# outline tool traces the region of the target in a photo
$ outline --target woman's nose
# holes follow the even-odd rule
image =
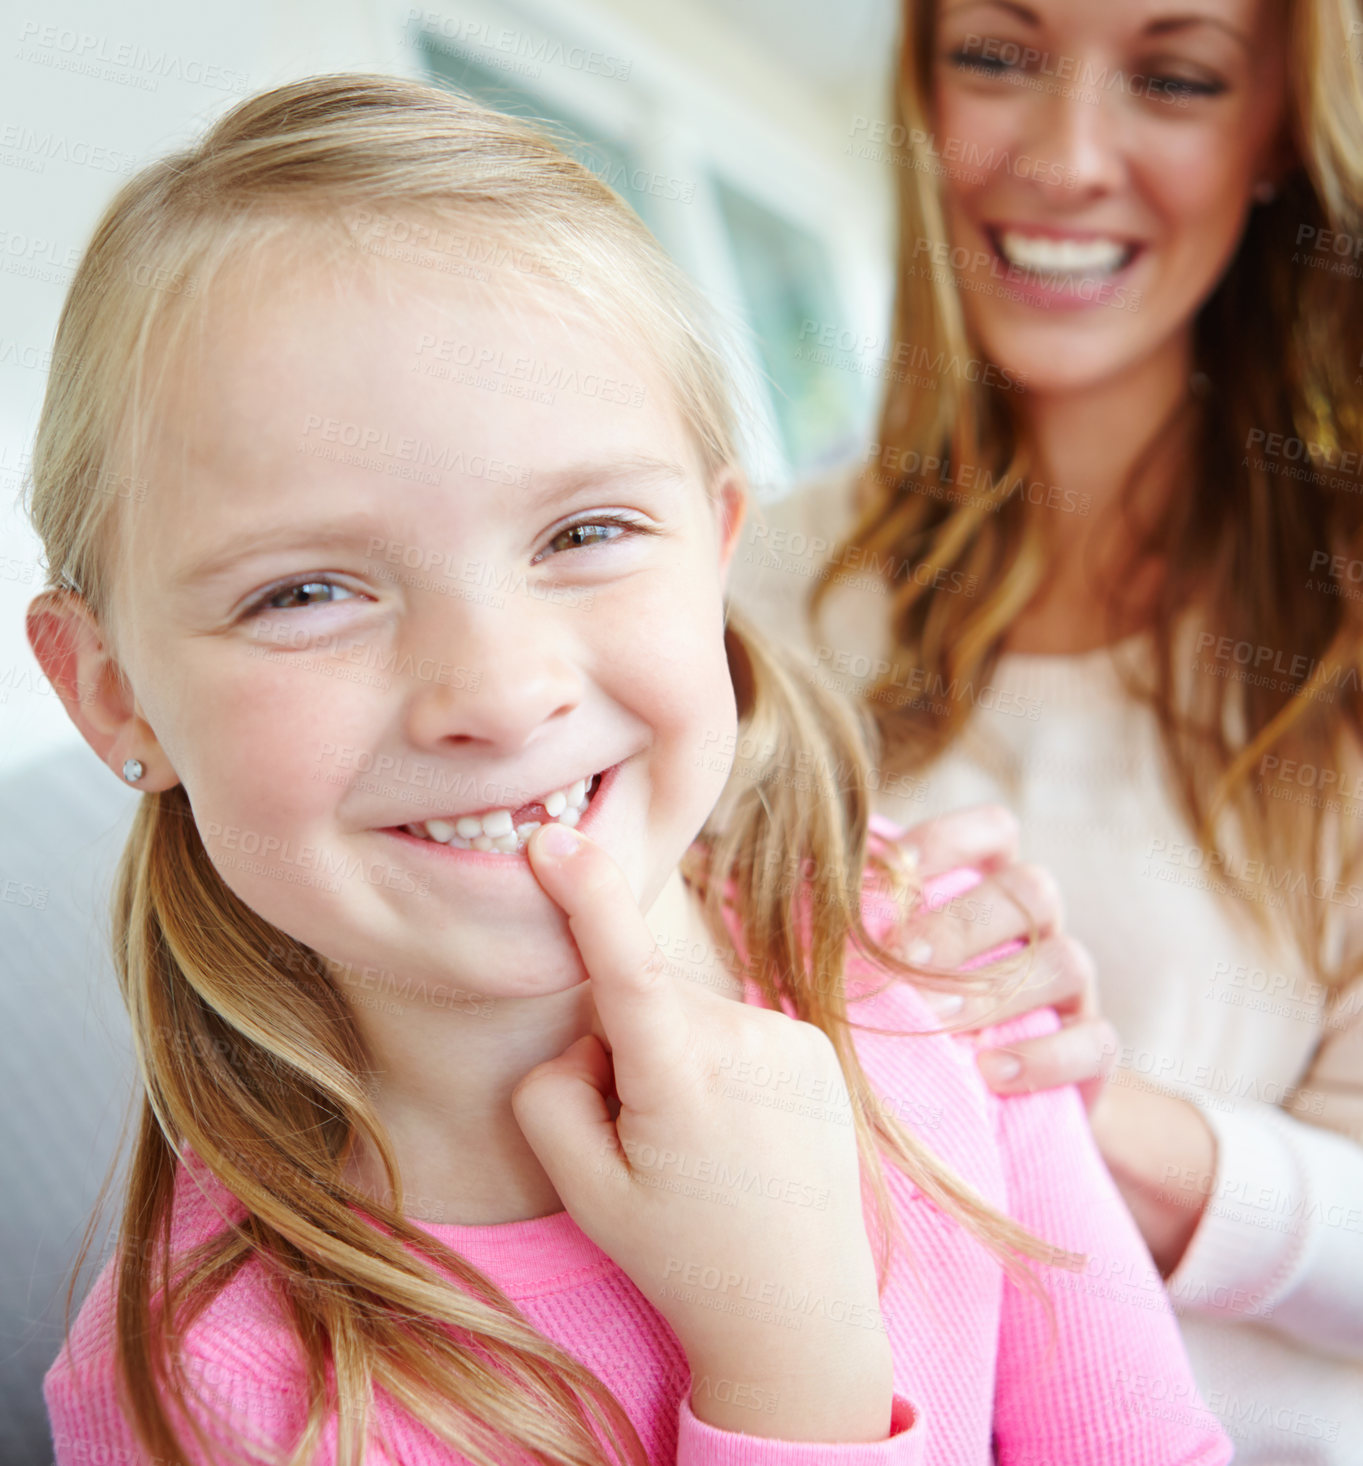
[[[1120,94],[1106,91],[1088,92],[1076,85],[1070,89],[1058,87],[1050,94],[1039,94],[1032,112],[1033,120],[1026,140],[1028,148],[1041,163],[1032,176],[1039,187],[1055,196],[1076,201],[1117,190],[1125,178],[1124,120],[1121,115]]]
[[[412,669],[407,733],[413,744],[433,750],[454,742],[477,742],[510,751],[528,744],[542,725],[571,711],[582,701],[585,679],[572,654],[573,641],[563,635],[562,609],[535,603],[525,594],[514,592],[497,598],[500,604],[463,604],[457,614],[431,617],[432,629],[421,636],[425,666],[419,658]]]

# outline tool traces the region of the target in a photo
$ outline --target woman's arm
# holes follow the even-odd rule
[[[1114,1082],[1107,1085],[1090,1110],[1090,1120],[1099,1149],[1163,1276],[1168,1277],[1182,1258],[1203,1216],[1216,1172],[1217,1138],[1203,1111],[1187,1099],[1154,1090]]]
[[[1358,982],[1335,1007],[1312,1065],[1285,1109],[1268,1103],[1249,1103],[1227,1112],[1211,1109],[1201,1112],[1216,1137],[1217,1158],[1200,1221],[1167,1284],[1179,1309],[1262,1322],[1311,1347],[1363,1360],[1363,982]],[[1166,1184],[1181,1186],[1186,1178],[1175,1172]]]
[[[1154,1264],[1097,1150],[1078,1091],[1069,1086],[995,1099],[996,1131],[1004,1161],[1010,1215],[1043,1239],[1088,1255],[1085,1269],[1036,1268],[1053,1307],[1056,1327],[1052,1337],[1044,1304],[1025,1290],[1005,1281],[996,1390],[995,1435],[999,1466],[1028,1461],[1103,1462],[1105,1466],[1217,1466],[1231,1459],[1232,1446],[1215,1416],[1201,1401],[1174,1314]],[[1060,1027],[1052,1010],[1039,1009],[980,1034],[978,1042],[1029,1040]]]
[[[992,1088],[1005,1095],[1076,1082],[1091,1101],[1090,1116],[1099,1149],[1179,1309],[1268,1324],[1310,1347],[1363,1358],[1363,979],[1333,1007],[1313,1063],[1285,1107],[1249,1103],[1230,1111],[1200,1107],[1185,1099],[1118,1083],[1105,1085],[1116,1035],[1098,1014],[1091,970],[1085,975],[1081,962],[1038,954],[1038,975],[999,1011],[1004,1018],[1048,1001],[1064,1015],[1061,1024],[1036,1037],[1000,1041],[996,1027],[979,1043],[979,1067]],[[876,815],[873,828],[904,846],[920,843],[928,827],[903,828]],[[979,1000],[971,1000],[943,1021],[967,1030],[980,1019]],[[1019,1059],[1019,1073],[1000,1081],[994,1056]]]

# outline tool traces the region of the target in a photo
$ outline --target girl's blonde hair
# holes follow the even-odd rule
[[[183,786],[143,796],[119,869],[114,904],[115,958],[145,1092],[117,1250],[116,1361],[132,1422],[153,1459],[178,1460],[180,1447],[164,1401],[185,1399],[186,1379],[175,1342],[242,1265],[254,1260],[278,1286],[306,1356],[310,1393],[307,1427],[290,1462],[307,1462],[332,1407],[340,1414],[340,1460],[360,1460],[372,1383],[474,1461],[492,1466],[514,1449],[538,1461],[578,1465],[645,1456],[624,1410],[601,1380],[532,1326],[493,1281],[390,1206],[354,1192],[342,1173],[349,1146],[363,1133],[386,1165],[392,1198],[404,1196],[394,1152],[363,1086],[362,1042],[318,955],[260,918],[225,885],[204,849]],[[121,543],[116,512],[153,431],[157,389],[222,268],[273,240],[309,266],[373,257],[444,236],[449,257],[468,259],[467,240],[523,253],[517,266],[611,320],[628,321],[650,342],[696,444],[707,478],[737,458],[729,387],[699,298],[620,199],[538,130],[444,90],[381,75],[337,74],[287,84],[236,106],[193,147],[150,166],[123,186],[100,222],[64,305],[32,463],[32,517],[46,549],[49,585],[82,597],[102,627],[111,626]],[[682,869],[700,892],[717,943],[767,994],[831,1036],[848,1080],[859,1148],[875,1194],[882,1289],[895,1220],[877,1150],[1030,1284],[1022,1257],[1075,1264],[992,1209],[877,1103],[851,1043],[842,978],[849,939],[896,977],[910,971],[864,929],[859,902],[868,832],[869,720],[809,686],[731,613],[725,635],[745,745],[764,749],[764,764],[735,774]],[[248,1216],[184,1257],[170,1257],[171,1199],[186,1145],[245,1207]],[[731,882],[744,961],[730,942],[721,909]],[[796,897],[806,889],[817,920],[801,922]],[[891,866],[872,861],[892,889],[906,889]],[[335,1399],[325,1397],[326,1361],[335,1363]]]
[[[1166,513],[1147,537],[1132,529],[1133,564],[1161,554],[1167,567],[1151,624],[1155,668],[1148,680],[1123,666],[1131,695],[1154,709],[1177,799],[1223,889],[1266,935],[1294,946],[1337,1002],[1357,968],[1331,954],[1333,887],[1356,894],[1363,827],[1299,786],[1261,778],[1268,755],[1341,785],[1355,770],[1363,718],[1363,607],[1337,567],[1363,557],[1363,375],[1363,296],[1357,266],[1311,248],[1318,239],[1363,240],[1363,13],[1357,0],[1288,0],[1289,133],[1299,161],[1271,203],[1255,206],[1236,255],[1195,321],[1195,372],[1170,422],[1151,425],[1150,444],[1126,486],[1133,493],[1160,449],[1189,428],[1194,451]],[[935,393],[892,386],[883,403],[877,443],[857,484],[860,512],[810,599],[814,615],[858,545],[871,565],[887,565],[895,648],[930,695],[906,700],[899,667],[866,690],[891,762],[906,769],[928,766],[961,734],[972,707],[950,689],[988,685],[1006,636],[1043,581],[1049,561],[1042,512],[1029,508],[1025,490],[1037,465],[1019,394],[982,373],[945,377]],[[896,358],[969,361],[980,354],[968,331],[960,289],[949,270],[917,270],[915,258],[949,258],[950,240],[933,149],[934,0],[905,0],[893,111],[907,145],[897,158],[899,265],[893,327]],[[1201,648],[1230,646],[1227,670],[1238,671],[1248,647],[1255,669],[1270,660],[1272,676],[1202,676],[1186,664],[1185,624],[1195,624]],[[979,578],[979,597],[932,593],[925,566]],[[955,495],[903,469],[930,459],[972,491]],[[1308,465],[1270,461],[1261,446],[1275,433]]]

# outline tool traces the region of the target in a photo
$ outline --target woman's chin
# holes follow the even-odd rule
[[[997,332],[985,348],[986,357],[1023,386],[1022,398],[1066,395],[1087,392],[1118,376],[1138,359],[1137,354],[1110,340],[1085,339],[1078,332],[1072,340],[1053,332],[1043,341],[1028,333],[1009,333],[1007,340]]]

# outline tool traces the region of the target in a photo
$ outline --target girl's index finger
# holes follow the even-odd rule
[[[612,1055],[617,1093],[622,1103],[640,1109],[648,1107],[659,1082],[674,1068],[686,1051],[689,1016],[676,985],[668,975],[662,953],[619,866],[603,848],[570,827],[547,822],[534,832],[526,848],[534,873],[544,889],[567,914],[572,934],[592,983],[596,1011]],[[576,842],[574,851],[561,855],[553,848],[560,840]]]

